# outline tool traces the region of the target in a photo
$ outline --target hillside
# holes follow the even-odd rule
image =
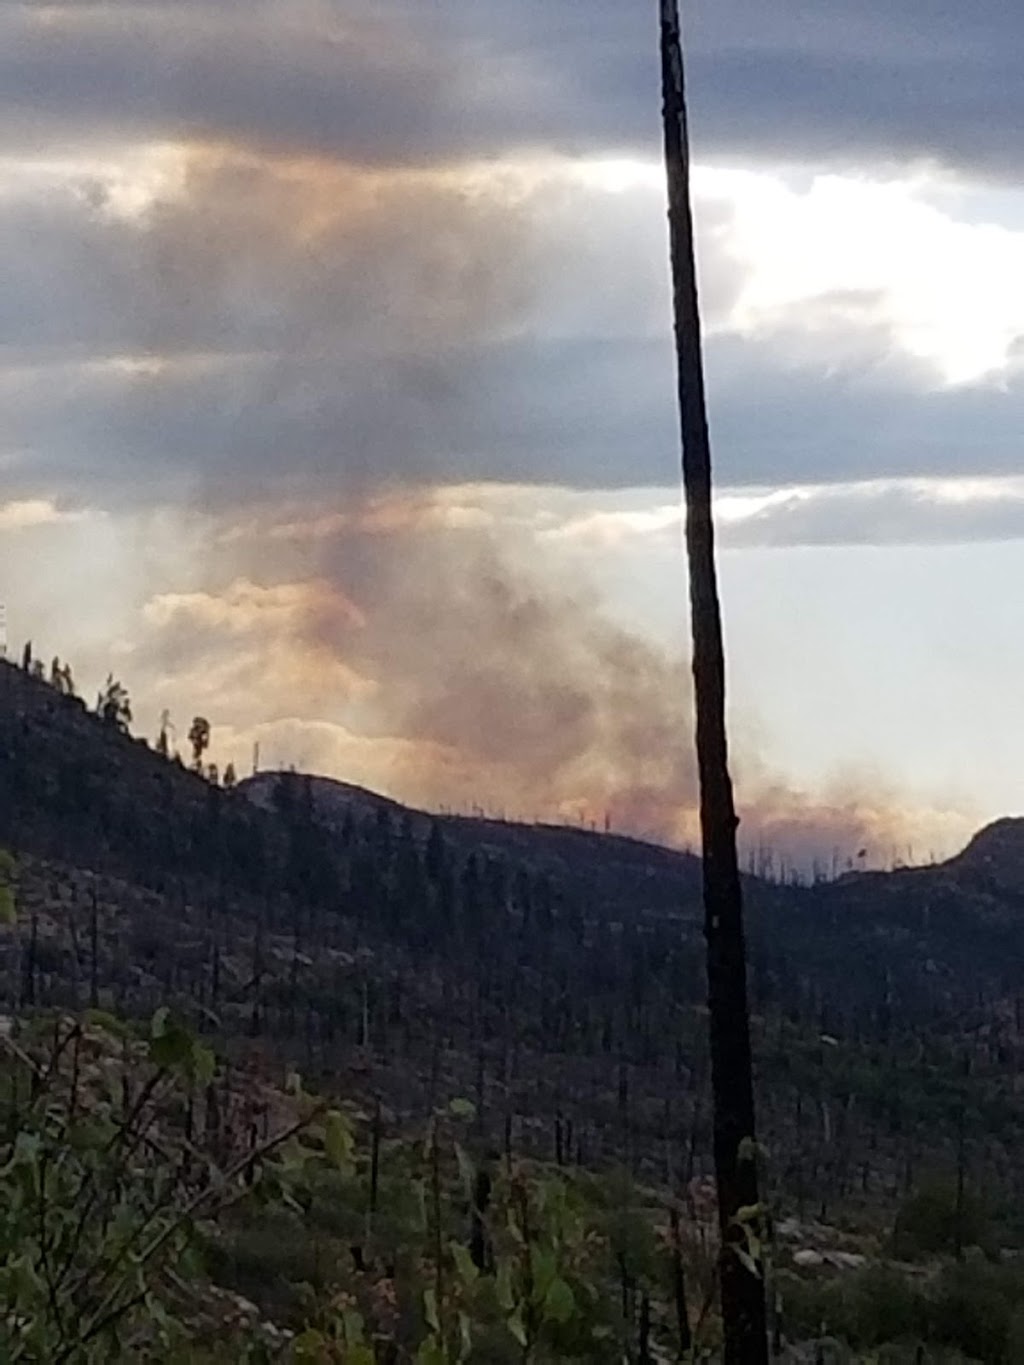
[[[229,1052],[257,1048],[293,1062],[318,1083],[386,1101],[400,1120],[413,1122],[446,1093],[473,1097],[480,1139],[590,1164],[623,1161],[654,1179],[698,1177],[710,1164],[699,865],[691,856],[607,834],[415,813],[346,784],[270,773],[227,793],[168,761],[9,664],[0,665],[0,843],[20,855],[20,925],[1,939],[0,984],[6,1009],[100,1005],[143,1016],[172,1002]],[[1021,822],[999,822],[943,866],[854,876],[813,887],[779,887],[748,878],[749,944],[762,1124],[775,1191],[796,1212],[889,1219],[916,1175],[954,1162],[960,1130],[968,1126],[972,1167],[1001,1203],[1005,1238],[1024,1220],[1022,1036]]]
[[[527,824],[466,815],[435,815],[415,810],[351,784],[313,775],[307,782],[320,821],[342,835],[349,819],[366,820],[385,810],[394,823],[408,822],[417,840],[425,841],[432,825],[437,825],[448,842],[463,853],[515,861],[557,878],[569,878],[587,897],[589,905],[613,919],[622,914],[662,912],[677,915],[701,894],[700,862],[698,857],[616,834],[595,832],[566,825]],[[238,788],[264,810],[274,809],[274,790],[284,774],[268,772],[244,780]],[[638,878],[643,888],[641,902],[637,903]]]

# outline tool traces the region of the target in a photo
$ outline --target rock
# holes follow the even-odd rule
[[[824,1253],[824,1258],[827,1263],[841,1270],[853,1270],[862,1268],[867,1262],[867,1257],[859,1253],[831,1250]]]

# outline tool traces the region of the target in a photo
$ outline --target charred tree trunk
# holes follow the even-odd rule
[[[382,1130],[382,1107],[379,1094],[375,1101],[372,1129],[370,1182],[368,1212],[368,1221],[372,1221],[376,1215],[378,1206],[380,1157]]]
[[[91,896],[90,905],[90,1006],[93,1010],[98,1008],[99,1000],[98,935],[98,907],[96,890],[94,884],[90,889]]]
[[[692,1335],[686,1298],[685,1279],[680,1222],[678,1210],[673,1203],[670,1207],[670,1220],[672,1255],[672,1279],[678,1337],[678,1357],[681,1361],[689,1355],[692,1345]]]
[[[961,1066],[963,1079],[957,1107],[957,1159],[954,1228],[954,1250],[957,1261],[964,1260],[964,1224],[966,1181],[966,1136],[967,1090],[970,1073],[970,1061],[969,1054],[965,1053]]]
[[[696,742],[700,789],[715,1165],[722,1242],[720,1276],[726,1365],[759,1365],[768,1359],[763,1277],[756,1261],[751,1270],[738,1211],[758,1205],[758,1185],[754,1151],[754,1109],[741,890],[736,845],[736,817],[729,769],[725,721],[725,667],[714,550],[710,445],[707,422],[690,184],[688,127],[678,0],[661,0],[661,48],[678,389],[681,418],[696,717]]]

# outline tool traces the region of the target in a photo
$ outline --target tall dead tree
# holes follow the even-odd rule
[[[757,1365],[768,1360],[764,1287],[758,1245],[746,1232],[758,1204],[753,1091],[742,901],[736,842],[737,819],[729,770],[725,716],[725,665],[714,548],[710,441],[708,431],[690,182],[689,144],[679,0],[660,0],[664,129],[684,483],[702,841],[715,1163],[722,1242],[720,1276],[726,1365]]]

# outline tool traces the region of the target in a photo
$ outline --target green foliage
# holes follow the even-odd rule
[[[472,1148],[467,1105],[447,1103],[436,1110],[424,1136],[381,1133],[382,1120],[348,1108],[319,1108],[301,1091],[278,1099],[297,1114],[295,1123],[256,1148],[227,1112],[214,1124],[199,1100],[221,1086],[213,1055],[169,1009],[160,1008],[144,1030],[120,1026],[97,1010],[78,1020],[41,1020],[6,1040],[0,1121],[0,1360],[81,1365],[145,1359],[176,1365],[220,1358],[249,1362],[408,1362],[412,1365],[545,1365],[574,1361],[610,1365],[638,1356],[642,1316],[648,1352],[661,1359],[678,1356],[668,1229],[658,1196],[619,1173],[608,1176],[497,1158]],[[833,1340],[866,1362],[913,1360],[919,1343],[946,1353],[935,1358],[1013,1365],[1024,1341],[1024,1272],[972,1258],[926,1276],[879,1263],[844,1274],[775,1275],[790,1340]],[[706,1308],[699,1313],[695,1357],[713,1359],[718,1325]],[[251,1303],[244,1323],[212,1307],[223,1289],[241,1293]],[[750,1208],[738,1221],[759,1239],[763,1211]],[[294,1329],[291,1345],[258,1324],[262,1317]]]
[[[151,1025],[148,1052],[149,1060],[159,1068],[167,1070],[180,1069],[191,1081],[200,1086],[207,1086],[214,1077],[216,1065],[214,1055],[210,1049],[194,1038],[190,1032],[172,1018],[168,1007],[161,1007],[154,1015]]]
[[[347,1173],[351,1171],[354,1151],[354,1139],[350,1124],[344,1115],[339,1110],[332,1110],[327,1114],[324,1138],[324,1147],[327,1158],[340,1173]]]
[[[982,1261],[948,1265],[937,1276],[913,1279],[895,1267],[874,1263],[855,1273],[823,1279],[805,1279],[788,1273],[778,1278],[788,1330],[799,1340],[826,1336],[848,1344],[858,1352],[857,1359],[890,1358],[885,1354],[904,1347],[907,1359],[914,1359],[916,1347],[927,1343],[929,1352],[942,1348],[951,1353],[949,1359],[979,1361],[989,1365],[1018,1365],[1024,1340],[1024,1272],[1016,1268]]]
[[[784,1303],[787,1327],[797,1340],[826,1336],[846,1342],[860,1351],[873,1350],[890,1343],[922,1341],[927,1337],[929,1304],[923,1292],[892,1267],[879,1264],[867,1267],[861,1272],[829,1279],[810,1281],[787,1275],[780,1277],[779,1285]]]
[[[17,880],[17,861],[9,851],[0,849],[0,926],[17,924],[16,884]]]
[[[943,1272],[935,1293],[931,1317],[931,1334],[935,1340],[958,1347],[967,1355],[988,1365],[1015,1365],[1020,1358],[1011,1354],[1011,1331],[1015,1311],[1024,1300],[1024,1275],[1019,1271],[980,1262],[951,1266]]]
[[[48,1031],[49,1044],[3,1038],[4,1099],[0,1124],[0,1360],[51,1365],[93,1365],[118,1359],[169,1358],[187,1335],[189,1281],[199,1273],[194,1251],[200,1226],[248,1191],[247,1174],[273,1150],[274,1142],[234,1160],[220,1132],[183,1135],[194,1086],[212,1080],[212,1054],[162,1010],[152,1020],[148,1045],[112,1037],[93,1021],[57,1020]]]
[[[1007,1328],[1007,1356],[1012,1361],[1024,1361],[1024,1304],[1018,1304],[1012,1311]]]
[[[876,1346],[895,1341],[920,1338],[927,1330],[926,1315],[920,1292],[899,1272],[883,1264],[868,1266],[852,1283],[849,1297],[851,1305],[854,1331],[851,1339],[859,1346]]]
[[[339,1110],[311,1128],[302,1146],[289,1159],[287,1192],[263,1187],[263,1203],[231,1217],[209,1253],[212,1273],[299,1330],[296,1359],[347,1362],[371,1347],[380,1359],[489,1365],[570,1361],[617,1362],[636,1345],[636,1323],[621,1321],[614,1277],[626,1239],[617,1223],[623,1199],[635,1206],[638,1228],[656,1214],[638,1207],[637,1193],[626,1182],[610,1193],[591,1177],[523,1163],[498,1166],[466,1149],[462,1105],[437,1110],[423,1142],[395,1137],[380,1146],[377,1203],[368,1210],[369,1134]],[[630,1265],[655,1295],[665,1274],[650,1227],[645,1237],[630,1222]],[[671,1347],[664,1313],[653,1334]]]
[[[962,1247],[986,1244],[990,1233],[990,1220],[983,1200],[972,1188],[966,1187],[959,1203],[955,1181],[936,1177],[925,1182],[908,1196],[899,1210],[893,1233],[893,1250],[900,1258],[909,1260],[940,1254],[952,1253],[958,1245]]]
[[[3,1196],[0,1217],[0,1244],[5,1254],[0,1280],[0,1338],[4,1360],[98,1361],[106,1358],[126,1325],[131,1332],[138,1310],[151,1294],[147,1273],[163,1257],[179,1260],[185,1249],[185,1229],[174,1201],[167,1198],[168,1173],[159,1166],[146,1167],[140,1158],[144,1105],[117,1105],[116,1085],[109,1076],[89,1074],[87,1083],[100,1089],[96,1104],[79,1113],[83,1035],[75,1030],[75,1072],[55,1067],[68,1047],[56,1047],[48,1060],[38,1063],[27,1053],[11,1056],[11,1097],[5,1117],[8,1135],[0,1168]],[[158,1298],[149,1303],[148,1321],[160,1333],[166,1324]]]

